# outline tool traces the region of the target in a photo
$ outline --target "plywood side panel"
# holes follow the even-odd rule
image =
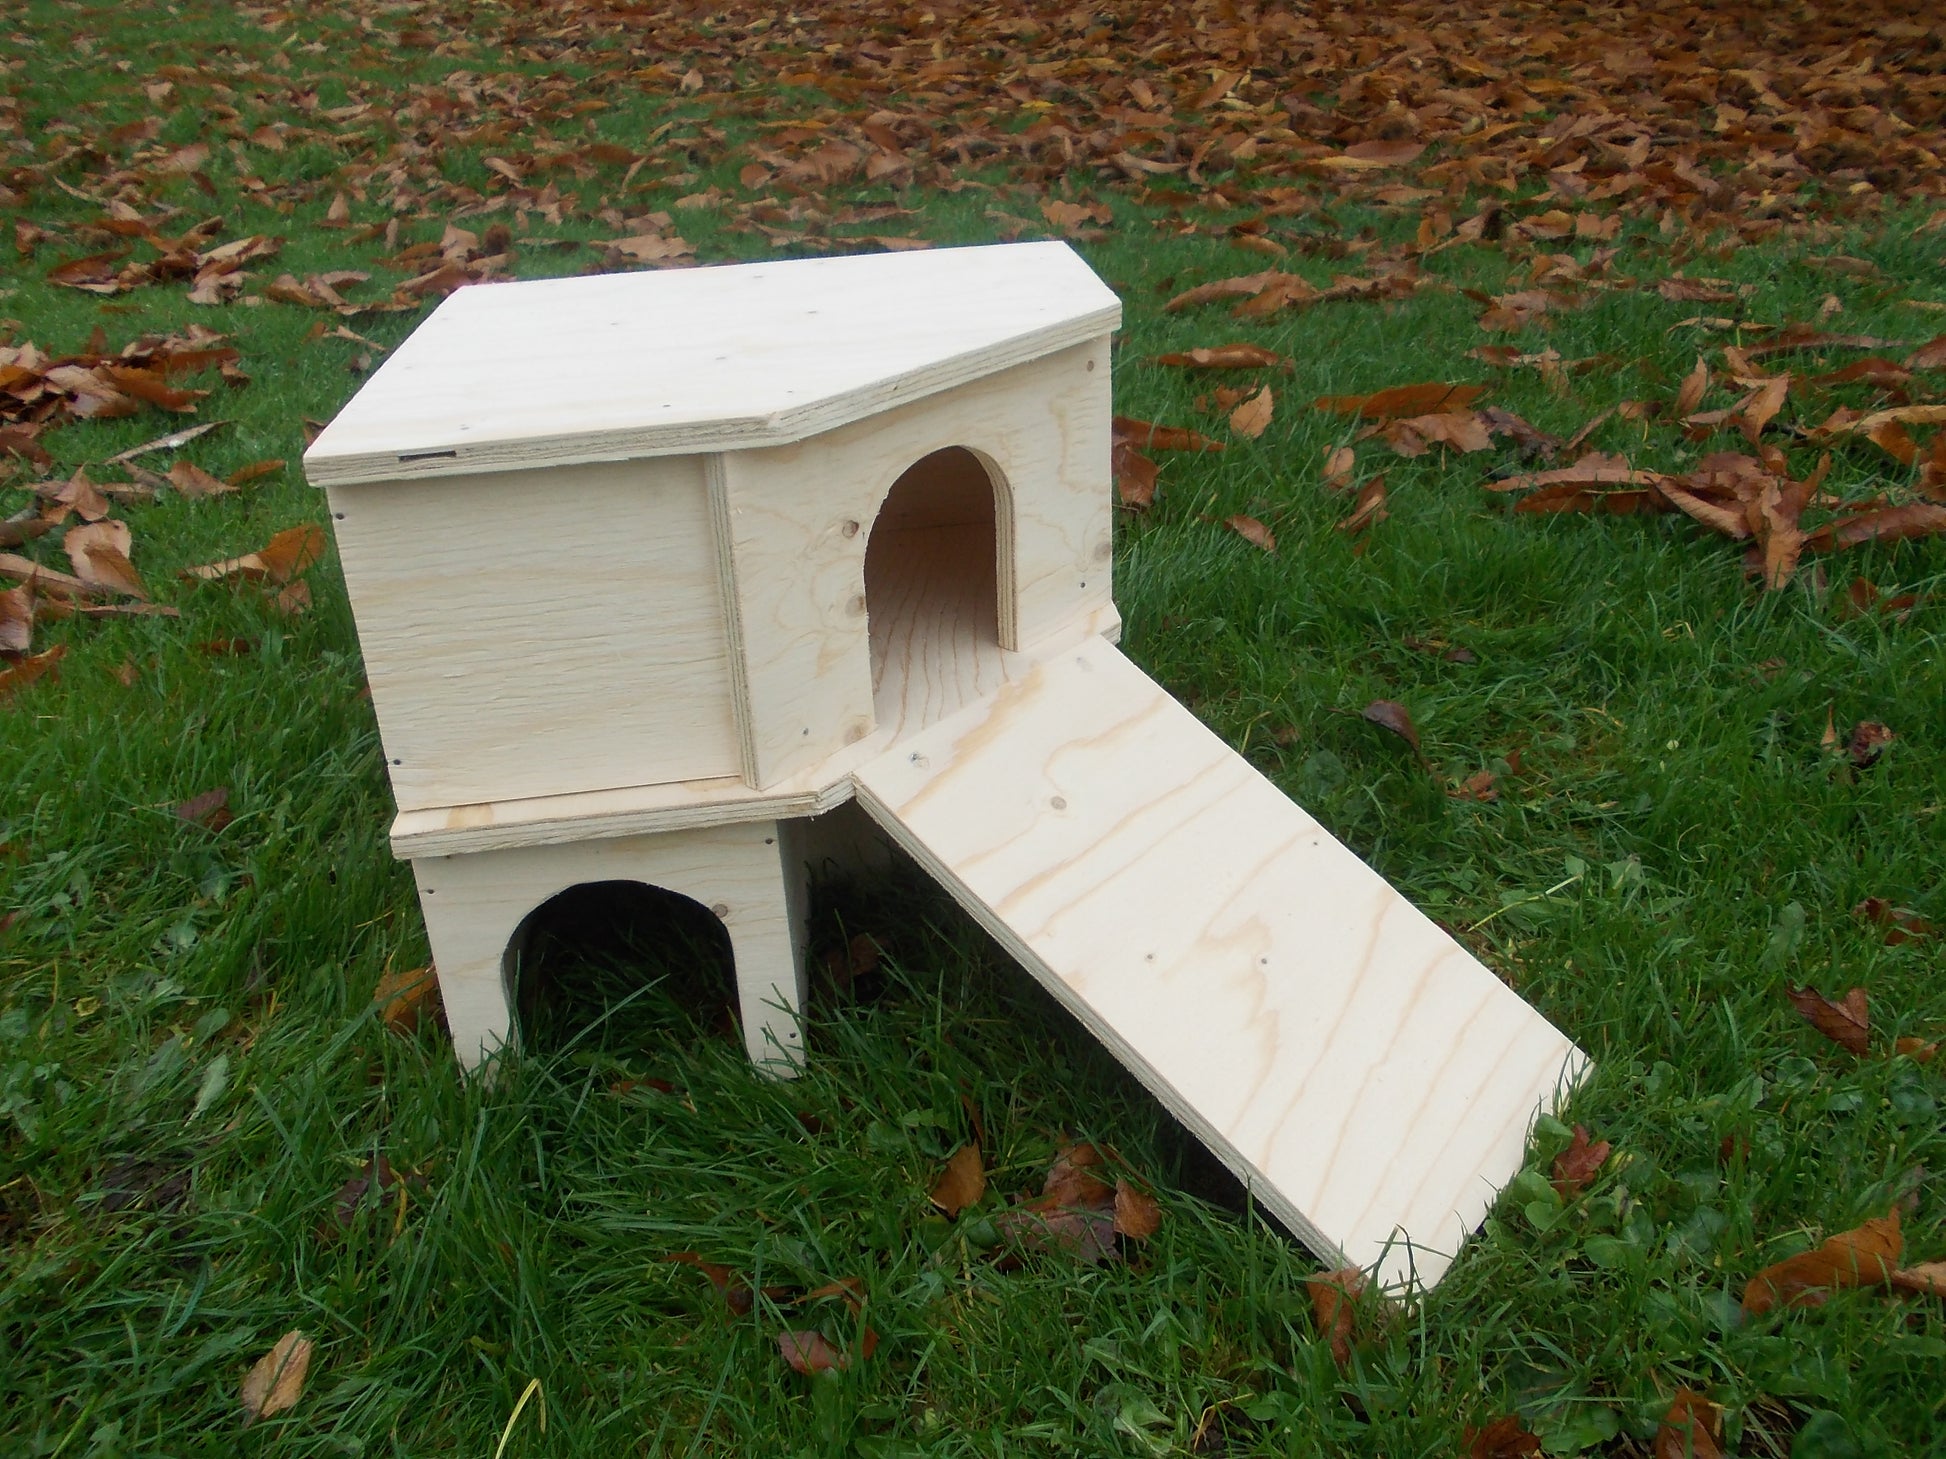
[[[1328,1260],[1376,1268],[1386,1282],[1433,1282],[1521,1164],[1530,1123],[1586,1066],[1582,1053],[1471,956],[1113,648],[1093,640],[1046,660],[987,699],[905,741],[855,772],[858,801],[1249,1185],[1254,1194]]]
[[[382,483],[331,488],[329,500],[394,790],[402,811],[742,774],[716,554],[701,460],[679,458],[427,482],[402,492]]]
[[[733,566],[735,614],[743,645],[745,720],[757,784],[766,789],[866,738],[875,729],[863,558],[879,507],[899,474],[930,453],[957,445],[982,456],[1005,483],[999,513],[1000,642],[1012,648],[1057,638],[1112,604],[1109,363],[1106,337],[796,445],[723,456],[723,525]]]

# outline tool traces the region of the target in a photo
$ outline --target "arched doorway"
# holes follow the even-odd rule
[[[605,881],[569,886],[530,912],[513,936],[507,951],[507,976],[522,1048],[545,1054],[576,1046],[637,1050],[674,1039],[735,1033],[735,962],[729,931],[709,908],[680,893],[634,881]]]
[[[970,449],[955,446],[933,452],[912,464],[893,483],[875,520],[867,546],[864,573],[876,720],[896,734],[913,732],[940,719],[1003,682],[999,631],[1002,560],[1000,530],[1006,485],[996,467]]]

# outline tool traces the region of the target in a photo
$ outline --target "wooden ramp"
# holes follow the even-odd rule
[[[858,801],[1248,1185],[1253,1195],[1331,1263],[1376,1267],[1383,1283],[1434,1283],[1522,1161],[1531,1121],[1586,1071],[1582,1052],[1109,644],[1093,640],[1054,655],[855,771]]]

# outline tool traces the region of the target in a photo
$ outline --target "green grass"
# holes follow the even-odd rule
[[[355,343],[308,337],[322,315],[288,305],[192,307],[178,283],[102,300],[42,282],[52,264],[100,249],[96,208],[38,177],[15,177],[16,213],[51,233],[7,288],[11,335],[57,354],[200,322],[233,335],[254,382],[202,406],[233,423],[184,453],[214,472],[282,456],[286,471],[236,497],[127,507],[138,568],[181,617],[43,623],[35,647],[68,646],[60,672],[0,708],[0,910],[17,918],[0,936],[0,1450],[23,1455],[491,1453],[532,1381],[506,1454],[1454,1454],[1464,1428],[1518,1410],[1558,1453],[1644,1454],[1677,1384],[1709,1389],[1742,1455],[1939,1453],[1941,1304],[1859,1295],[1753,1322],[1736,1309],[1750,1272],[1904,1200],[1911,1255],[1943,1256],[1941,1065],[1842,1054],[1790,1011],[1784,985],[1870,989],[1875,1047],[1946,1028],[1937,941],[1888,946],[1849,909],[1878,895],[1941,922],[1945,557],[1937,541],[1845,553],[1770,596],[1741,577],[1735,551],[1680,517],[1520,518],[1479,485],[1514,456],[1359,458],[1391,480],[1391,517],[1354,548],[1317,466],[1350,429],[1304,401],[1427,378],[1493,383],[1492,400],[1563,436],[1619,400],[1667,398],[1709,336],[1677,322],[1710,309],[1617,290],[1528,337],[1570,357],[1605,356],[1565,397],[1470,359],[1477,307],[1450,290],[1391,305],[1337,303],[1255,324],[1158,307],[1189,284],[1262,266],[1215,236],[1179,237],[1132,203],[1088,256],[1129,305],[1116,361],[1119,410],[1223,433],[1191,400],[1211,384],[1149,363],[1162,350],[1248,338],[1294,356],[1270,431],[1219,456],[1168,458],[1155,509],[1121,521],[1116,574],[1130,653],[1594,1055],[1598,1070],[1568,1112],[1619,1152],[1586,1196],[1562,1208],[1543,1176],[1567,1129],[1544,1123],[1526,1173],[1436,1292],[1374,1331],[1342,1375],[1310,1321],[1309,1257],[1256,1212],[1159,1108],[938,893],[908,878],[823,890],[817,947],[868,931],[889,949],[879,974],[816,991],[804,1079],[760,1082],[721,1023],[726,981],[706,946],[641,921],[592,946],[560,927],[530,1051],[488,1082],[462,1080],[437,1029],[395,1037],[369,1006],[380,973],[427,957],[409,875],[384,848],[390,805],[343,585],[332,560],[312,573],[313,610],[287,619],[256,592],[177,582],[175,574],[323,514],[296,470],[304,419],[326,420],[358,384]],[[243,128],[301,116],[241,76],[281,43],[224,8],[128,19],[35,2],[6,50],[28,140],[66,120],[87,136],[146,112],[110,63],[224,65]],[[523,277],[590,267],[612,223],[714,184],[736,195],[737,151],[762,119],[624,95],[583,132],[570,107],[582,61],[506,57],[548,99],[530,124],[633,144],[674,121],[645,176],[597,167],[565,220],[514,234]],[[1754,286],[1745,318],[1803,322],[1835,292],[1841,329],[1919,340],[1935,332],[1945,235],[1899,212],[1820,244],[1780,241],[1683,263]],[[367,299],[405,275],[379,242],[318,226],[360,160],[323,135],[258,158],[266,192],[245,198],[222,145],[208,167],[215,197],[178,178],[144,197],[288,242],[259,275],[368,267]],[[1124,1263],[996,1262],[993,1218],[1071,1136],[1098,1140],[1163,1199],[1163,1228]],[[332,50],[283,46],[324,107],[439,82],[454,60],[359,52],[346,16],[305,17]],[[882,230],[982,242],[1037,205],[996,173],[991,191],[940,197],[869,186],[845,197],[919,209]],[[776,1333],[811,1326],[849,1342],[859,1321],[842,1302],[790,1296],[857,1277],[879,1348],[855,1373],[800,1379],[777,1356]],[[300,1406],[246,1432],[235,1399],[242,1371],[293,1326],[319,1344]],[[990,1195],[955,1225],[932,1213],[925,1192],[972,1124],[987,1131]],[[184,423],[149,411],[45,435],[62,475]],[[1901,736],[1875,768],[1850,777],[1819,746],[1827,718],[1886,722]],[[1675,469],[1718,447],[1615,418],[1590,443]],[[1428,265],[1453,285],[1499,290],[1519,268],[1494,248],[1453,248]],[[1403,223],[1329,200],[1278,234],[1294,245]],[[764,241],[701,209],[676,223],[709,262],[762,253]],[[1852,575],[1929,598],[1906,620],[1840,614]],[[158,145],[208,134],[208,79],[179,81]],[[426,175],[488,190],[494,143],[455,140]],[[338,1192],[379,1154],[409,1178],[341,1224]],[[685,1250],[787,1293],[734,1313]],[[1357,713],[1373,697],[1411,708],[1431,770]],[[1833,489],[1902,484],[1864,444],[1837,452]],[[1655,279],[1673,262],[1654,234],[1625,234],[1615,271]],[[220,784],[237,818],[218,833],[178,820],[172,807]],[[1496,803],[1452,799],[1444,785],[1519,754]],[[1219,525],[1235,511],[1269,522],[1281,549],[1265,555]],[[1828,250],[1872,260],[1881,283],[1810,267]],[[417,316],[379,313],[349,325],[389,345]],[[402,243],[437,239],[440,222],[407,216]],[[1351,264],[1296,255],[1317,282]]]

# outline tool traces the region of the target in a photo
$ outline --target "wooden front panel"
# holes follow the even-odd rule
[[[984,460],[1001,481],[996,512],[999,645],[1026,650],[1076,628],[1111,605],[1110,385],[1107,337],[790,446],[722,455],[720,521],[729,548],[752,780],[763,788],[810,768],[873,732],[875,722],[865,559],[881,504],[903,471],[934,452],[961,446]]]
[[[540,469],[418,482],[332,487],[330,505],[393,786],[401,811],[739,774],[741,763],[709,506],[699,457]]]

